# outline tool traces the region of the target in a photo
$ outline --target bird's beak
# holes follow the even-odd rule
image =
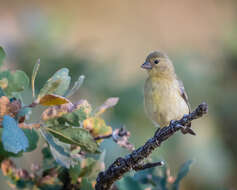
[[[145,62],[140,66],[144,69],[152,69],[152,66],[150,62]]]

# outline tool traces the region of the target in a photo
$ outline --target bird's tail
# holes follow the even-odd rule
[[[191,121],[186,127],[186,128],[181,129],[181,130],[183,134],[187,134],[188,133],[192,135],[196,135],[196,134],[191,127]]]

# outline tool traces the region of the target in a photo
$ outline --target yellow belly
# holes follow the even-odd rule
[[[159,79],[155,78],[155,79],[150,78],[146,81],[144,90],[145,104],[145,108],[147,113],[150,118],[154,123],[159,125],[160,127],[167,126],[171,120],[174,120],[181,119],[184,114],[188,114],[189,113],[189,109],[187,104],[180,94],[179,89],[178,81],[176,80]]]

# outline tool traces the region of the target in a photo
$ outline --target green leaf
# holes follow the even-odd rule
[[[81,147],[82,150],[91,153],[99,153],[99,150],[98,145],[93,138],[90,133],[86,130],[82,128],[76,127],[68,127],[70,126],[64,127],[59,126],[56,126],[52,127],[47,127],[46,129],[57,138],[61,141],[65,143],[76,145]]]
[[[162,176],[159,176],[160,180],[158,184],[159,184],[160,187],[164,190],[168,189],[167,188],[166,185],[167,187],[167,178],[168,180],[167,172],[167,168],[168,167],[164,166],[160,169],[162,173]],[[157,179],[156,181],[158,181]]]
[[[22,152],[21,152],[17,154],[13,154],[15,153],[5,151],[1,140],[0,143],[0,162],[1,162],[5,159],[9,157],[18,157],[22,156]],[[3,128],[0,128],[0,136],[2,136],[2,134]]]
[[[11,74],[9,70],[4,71],[0,72],[0,80],[6,79],[9,80]]]
[[[80,189],[85,190],[94,190],[94,188],[92,186],[92,182],[86,178],[83,178],[80,186]]]
[[[42,167],[43,171],[45,171],[52,168],[57,167],[58,165],[54,158],[53,157],[53,156],[50,151],[50,148],[49,147],[45,147],[42,149],[43,161]]]
[[[32,96],[35,97],[35,82],[36,76],[38,72],[40,65],[40,60],[39,58],[34,66],[31,79],[32,89]]]
[[[151,189],[155,189],[165,190],[169,189],[165,186],[167,186],[167,169],[165,165],[164,166],[157,168],[151,168],[135,173],[134,177],[132,178],[134,179],[140,184],[144,187],[142,188],[145,189],[145,187],[155,187]]]
[[[20,92],[27,88],[29,84],[29,80],[28,76],[24,72],[20,70],[16,70],[15,72],[10,74],[10,76],[8,76],[8,86],[5,90],[5,91],[8,95],[12,95],[13,92]]]
[[[37,99],[38,101],[44,96],[47,94],[56,94],[62,96],[63,96],[68,89],[68,88],[70,84],[71,78],[68,74],[69,74],[69,70],[67,68],[63,68],[59,70],[50,78],[48,80],[41,90],[40,91]]]
[[[67,146],[68,145],[59,141],[58,142],[56,138],[55,141],[58,146],[59,146],[64,148],[64,152],[65,150],[68,154],[69,155],[62,154],[62,152],[55,148],[56,147],[50,146],[50,150],[54,158],[58,164],[66,168],[70,168],[70,167],[75,165],[77,163],[74,159],[70,157],[69,151],[70,151],[69,147]]]
[[[47,94],[52,94],[59,86],[61,82],[61,80],[59,79],[51,82],[47,82],[40,91],[36,101],[39,102],[41,98],[45,96]]]
[[[81,169],[80,166],[80,162],[79,164],[74,166],[75,167],[71,167],[69,170],[69,173],[71,180],[73,184],[77,183],[78,178],[80,174]]]
[[[0,46],[0,67],[2,65],[4,60],[6,56],[6,54],[3,48]]]
[[[16,70],[15,72],[11,74],[8,83],[9,81],[9,88],[10,86],[13,92],[17,92],[22,91],[28,87],[29,83],[29,79],[25,72],[24,72],[20,70]]]
[[[29,143],[29,147],[27,148],[26,152],[30,152],[36,149],[37,148],[37,144],[39,139],[37,132],[33,129],[23,129],[23,131],[28,139]]]
[[[45,160],[48,159],[52,159],[53,158],[51,153],[50,152],[49,148],[48,147],[44,147],[42,150],[43,159]]]
[[[67,144],[63,143],[59,141],[55,138],[43,128],[41,128],[40,131],[42,135],[49,144],[50,150],[52,155],[58,164],[64,167],[69,168],[77,164],[77,161],[72,158],[70,154],[70,146]]]
[[[67,68],[63,68],[61,69],[54,74],[54,78],[58,79],[59,78],[63,81],[61,82],[59,87],[58,87],[54,93],[55,94],[63,96],[66,92],[68,89],[70,84],[71,78],[69,75],[69,70]]]
[[[80,163],[82,164],[75,166],[72,168],[70,168],[69,173],[71,178],[74,182],[75,184],[78,180],[78,178],[86,178],[91,182],[95,180],[99,172],[104,169],[104,162],[99,161],[101,160],[96,160],[92,158],[89,158],[85,159],[81,159]]]
[[[80,160],[80,164],[77,165],[72,168],[70,168],[69,173],[72,180],[76,183],[78,178],[82,178],[86,177],[87,179],[91,181],[95,180],[97,176],[100,171],[104,170],[104,164],[105,150],[100,156],[100,158],[96,160],[92,158],[88,158],[84,159],[84,158]]]
[[[105,151],[103,151],[100,155],[99,159],[96,160],[95,163],[94,162],[91,168],[90,172],[91,173],[87,172],[88,173],[87,175],[88,179],[93,180],[95,180],[97,177],[99,173],[100,172],[105,170],[104,160],[105,156]]]
[[[117,188],[120,190],[143,190],[142,186],[135,180],[131,177],[129,176],[124,177],[122,180],[121,180],[116,183]]]
[[[86,114],[83,108],[79,108],[81,109],[75,110],[74,111],[63,115],[60,119],[62,121],[66,122],[71,125],[76,126],[80,126],[80,122],[81,122],[87,118],[87,112]]]
[[[97,161],[95,159],[91,158],[88,158],[83,161],[85,166],[82,168],[81,169],[81,173],[80,171],[79,177],[88,177],[92,174],[94,170],[93,170],[96,165]]]
[[[183,164],[179,170],[178,174],[175,181],[172,186],[172,190],[178,190],[179,188],[180,183],[183,178],[188,174],[190,167],[193,162],[192,160],[189,160]]]
[[[155,168],[148,168],[150,169],[143,170],[135,173],[134,178],[136,181],[142,184],[149,184],[152,179],[153,181],[154,172]]]
[[[15,119],[7,115],[6,114],[3,118],[2,124],[3,128],[2,137],[3,146],[5,150],[16,154],[22,151],[26,151],[29,146],[29,142],[26,136],[22,130],[18,126],[18,124]]]
[[[79,76],[78,80],[75,82],[73,86],[70,90],[65,96],[68,98],[72,96],[77,90],[78,92],[79,87],[80,88],[84,81],[85,77],[86,76],[83,75]]]

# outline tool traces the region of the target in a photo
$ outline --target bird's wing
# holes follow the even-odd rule
[[[187,94],[186,92],[182,81],[177,79],[179,84],[179,92],[180,94],[187,104],[189,109],[189,114],[191,111],[191,109]]]
[[[189,114],[191,112],[191,108],[189,103],[187,94],[184,87],[183,82],[180,80],[178,80],[179,86],[179,92],[182,97],[185,101],[188,106],[189,110]],[[183,134],[184,134],[188,133],[192,135],[196,135],[196,134],[193,130],[192,128],[191,130],[191,122],[186,126],[189,127],[183,130],[181,130]]]

